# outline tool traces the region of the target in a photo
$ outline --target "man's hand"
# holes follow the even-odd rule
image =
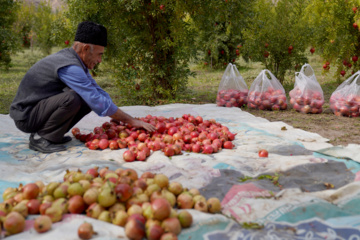
[[[126,113],[119,109],[118,109],[116,113],[110,116],[112,118],[122,122],[130,124],[132,127],[139,128],[143,128],[149,132],[154,132],[156,129],[156,127],[151,124],[147,123],[143,121],[132,117]]]
[[[156,127],[149,123],[147,123],[141,120],[136,119],[132,119],[134,120],[130,123],[133,127],[138,128],[143,128],[149,132],[154,132],[156,129]]]

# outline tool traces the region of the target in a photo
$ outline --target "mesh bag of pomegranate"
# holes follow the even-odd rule
[[[236,65],[229,63],[224,73],[221,81],[219,85],[217,96],[216,100],[217,106],[230,107],[241,107],[247,104],[248,88],[243,78],[236,67]]]
[[[289,92],[290,100],[290,104],[292,108],[299,112],[307,114],[307,113],[311,113],[316,114],[322,113],[323,109],[322,107],[324,103],[324,97],[322,89],[316,78],[313,70],[310,65],[306,64],[302,68],[300,72],[295,73],[295,81],[294,88]]]
[[[360,113],[360,70],[350,77],[340,85],[338,87],[332,94],[330,98],[330,107],[333,112],[336,116],[359,117]]]
[[[248,99],[248,103],[247,105],[249,108],[263,110],[287,110],[287,101],[285,91],[281,83],[269,70],[265,69],[265,70],[261,71],[252,84],[249,90]]]

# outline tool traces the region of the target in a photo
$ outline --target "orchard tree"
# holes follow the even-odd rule
[[[52,33],[51,37],[52,43],[53,41],[56,46],[65,47],[71,47],[74,38],[74,34],[76,30],[76,26],[73,25],[70,20],[67,16],[66,12],[67,10],[66,8],[58,10],[54,14],[54,20],[52,24]]]
[[[35,40],[36,42],[36,46],[40,48],[41,49],[43,53],[47,55],[51,53],[51,48],[55,45],[53,39],[52,41],[53,27],[53,23],[55,19],[55,15],[53,14],[50,2],[45,2],[41,1],[36,7],[36,9],[34,13],[34,20],[32,28],[32,30],[34,33]]]
[[[243,46],[243,56],[245,60],[260,62],[278,78],[282,84],[287,71],[300,70],[301,65],[307,62],[306,52],[311,36],[311,30],[306,24],[304,18],[304,12],[310,0],[280,0],[276,1],[270,0],[257,0],[253,5],[253,10],[254,14],[250,21],[251,23],[243,32],[245,42]]]
[[[360,56],[360,34],[359,30],[360,22],[360,15],[359,11],[360,5],[359,1],[355,0],[347,0],[349,1],[337,0],[328,1],[318,0],[313,0],[308,6],[306,10],[307,19],[309,19],[308,24],[313,31],[312,37],[310,43],[323,58],[323,72],[327,74],[329,70],[334,64],[334,68],[336,68],[335,76],[340,82],[342,77],[348,77],[360,69],[358,61],[358,57]]]
[[[19,4],[19,8],[17,14],[17,19],[15,23],[14,24],[16,31],[17,34],[21,41],[24,48],[33,47],[33,34],[32,30],[34,22],[35,22],[34,13],[36,10],[35,5],[29,2],[20,2]]]
[[[189,9],[198,1],[154,0],[121,0],[117,1],[103,0],[68,0],[69,16],[74,25],[85,20],[90,20],[104,25],[108,31],[108,46],[104,57],[116,70],[115,78],[119,86],[119,90],[124,104],[158,104],[160,99],[176,99],[176,96],[186,88],[188,77],[192,75],[188,65],[191,58],[196,55],[195,38],[196,33],[187,21],[189,17]]]
[[[1,5],[0,12],[0,66],[4,66],[6,70],[10,68],[11,64],[11,54],[18,50],[19,42],[16,36],[13,25],[16,20],[16,14],[18,7],[18,2],[11,0],[0,0],[0,7]]]
[[[243,39],[242,35],[242,31],[251,23],[248,21],[253,13],[251,6],[254,2],[254,0],[245,0],[241,1],[231,0],[222,0],[220,1],[198,1],[194,7],[198,11],[191,12],[192,23],[198,32],[197,43],[198,49],[202,50],[202,57],[201,61],[206,65],[209,65],[216,68],[227,66],[229,62],[235,63],[236,59],[241,55]]]
[[[24,47],[30,46],[39,48],[45,55],[51,54],[51,50],[55,45],[66,46],[65,42],[69,35],[69,20],[64,16],[63,11],[53,11],[49,2],[45,2],[41,1],[38,5],[31,2],[24,2],[26,1],[20,3],[20,7],[17,20],[16,25]]]

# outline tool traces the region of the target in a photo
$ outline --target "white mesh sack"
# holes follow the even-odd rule
[[[310,65],[306,64],[302,67],[300,72],[295,73],[295,81],[294,88],[289,92],[290,100],[291,105],[296,111],[304,113],[312,113],[317,114],[323,111],[322,107],[324,103],[324,98],[323,91],[315,76],[314,72]]]
[[[359,117],[360,113],[360,71],[358,71],[338,86],[336,90],[332,94],[330,98],[330,107],[336,116]]]
[[[281,83],[269,70],[266,69],[261,71],[252,84],[249,90],[248,99],[248,107],[250,108],[262,110],[285,110],[287,107],[287,101],[285,91]]]
[[[216,100],[217,106],[232,107],[241,107],[247,104],[248,88],[243,78],[236,67],[236,65],[229,63],[223,75],[219,86]]]

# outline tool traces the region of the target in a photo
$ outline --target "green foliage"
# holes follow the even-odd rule
[[[11,54],[17,51],[19,42],[15,35],[13,25],[16,20],[16,12],[18,7],[18,3],[12,0],[0,0],[0,7],[1,5],[0,12],[0,68],[2,65],[5,69],[9,69],[11,66]]]
[[[359,62],[352,61],[352,56],[360,56],[360,34],[359,30],[360,22],[360,14],[358,8],[360,4],[358,0],[350,0],[346,1],[340,0],[327,1],[319,0],[313,0],[306,9],[306,18],[309,19],[308,24],[312,31],[311,45],[316,46],[317,52],[323,57],[323,63],[329,62],[334,64],[336,68],[335,76],[339,83],[341,77],[340,73],[342,70],[346,71],[345,77],[348,77],[352,74],[360,69]],[[328,68],[322,72],[324,73],[328,73]]]
[[[178,93],[186,89],[187,79],[191,74],[188,65],[190,59],[195,56],[196,52],[194,41],[196,33],[186,20],[188,15],[186,10],[187,2],[171,0],[159,2],[158,1],[142,0],[130,1],[126,0],[110,1],[94,0],[90,1],[80,0],[68,0],[69,10],[69,17],[74,24],[87,19],[102,24],[108,28],[108,46],[104,57],[116,70],[116,80],[122,95],[131,102],[137,101],[142,104],[157,104],[159,99],[175,99]],[[141,88],[135,92],[133,90],[137,82]]]
[[[54,14],[52,14],[52,9],[49,3],[50,2],[40,2],[36,8],[36,10],[33,14],[34,18],[34,21],[32,27],[32,31],[34,32],[34,36],[36,43],[37,46],[42,50],[44,54],[48,55],[51,51],[51,49],[54,45],[54,42],[52,40],[52,25],[54,21]]]
[[[198,49],[202,51],[201,55],[201,60],[204,64],[209,65],[215,68],[223,68],[227,66],[229,62],[235,62],[237,58],[241,56],[241,45],[244,41],[242,34],[242,32],[249,24],[249,20],[253,13],[252,11],[251,4],[253,4],[254,0],[235,1],[236,0],[225,0],[221,1],[197,1],[195,6],[191,7],[198,10],[191,12],[191,18],[194,26],[198,33],[197,43]]]
[[[77,26],[73,24],[72,23],[68,17],[67,14],[68,8],[64,8],[57,11],[54,14],[54,20],[52,23],[52,32],[51,39],[53,43],[57,46],[66,47],[70,47],[74,38]]]
[[[19,11],[18,12],[18,18],[15,25],[18,33],[17,33],[22,42],[24,47],[38,48],[46,55],[50,54],[52,47],[57,46],[66,47],[65,40],[68,40],[74,34],[69,21],[64,14],[64,10],[62,9],[53,13],[50,2],[42,1],[36,5],[31,2],[21,2]]]
[[[265,0],[257,0],[253,7],[254,15],[251,19],[252,24],[249,24],[243,33],[245,41],[243,56],[245,60],[250,59],[255,62],[260,62],[278,78],[281,83],[283,83],[286,72],[290,70],[300,70],[299,67],[308,61],[305,54],[307,48],[311,37],[311,31],[303,19],[305,9],[309,1],[307,0],[281,0],[277,1]]]

